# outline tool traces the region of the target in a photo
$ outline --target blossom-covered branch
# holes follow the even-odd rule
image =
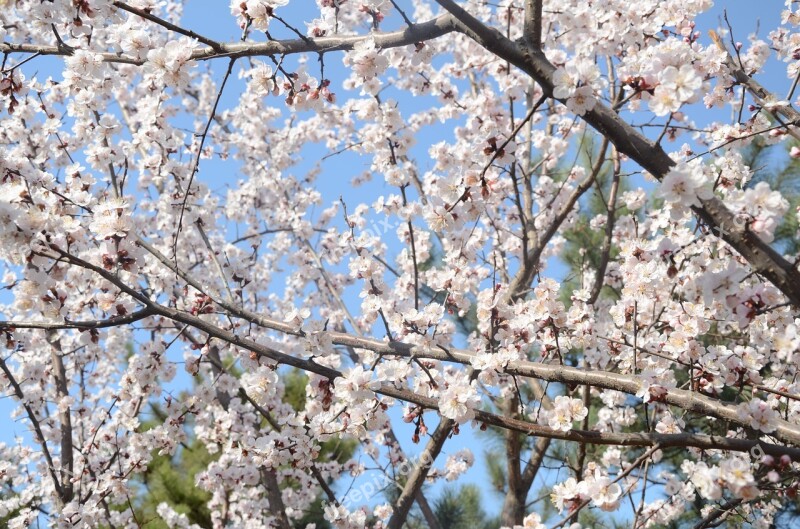
[[[12,529],[36,525],[85,529],[144,526],[156,518],[173,529],[234,526],[356,529],[431,525],[468,505],[476,528],[497,512],[503,529],[609,525],[631,518],[634,526],[757,520],[765,526],[786,515],[800,484],[800,277],[797,98],[800,13],[790,0],[767,32],[743,38],[751,21],[727,12],[723,27],[706,27],[720,10],[704,0],[642,0],[633,8],[566,0],[488,3],[475,0],[318,1],[301,7],[282,0],[239,0],[209,7],[200,21],[177,0],[17,0],[3,8],[0,81],[0,218],[0,387],[13,410],[0,445],[0,518]],[[783,60],[788,91],[772,75]],[[473,465],[484,467],[490,479],[473,480]],[[492,505],[487,483],[504,498]]]

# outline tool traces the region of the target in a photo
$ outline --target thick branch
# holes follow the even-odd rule
[[[530,490],[534,480],[544,460],[546,454],[551,442],[551,438],[547,437],[541,437],[537,439],[522,475],[522,483],[526,490]]]
[[[754,233],[739,223],[718,197],[700,199],[701,206],[692,206],[693,210],[698,217],[748,261],[753,270],[773,283],[795,306],[800,307],[800,273],[783,257]],[[554,67],[540,50],[523,49],[496,30],[485,25],[451,0],[436,1],[457,18],[456,29],[474,40],[488,50],[526,72],[548,93],[552,93]],[[598,101],[594,108],[582,116],[586,122],[610,140],[620,152],[628,156],[660,180],[671,170],[675,163],[659,145],[654,144],[623,120],[610,108]]]
[[[316,373],[329,378],[336,378],[341,374],[333,369],[283,353],[221,329],[207,321],[184,312],[157,304],[122,282],[113,274],[54,247],[60,256],[79,266],[92,270],[156,312],[175,321],[182,322],[235,345],[260,353],[274,361]],[[604,371],[589,371],[562,365],[553,365],[524,361],[514,361],[506,365],[505,372],[509,374],[568,384],[586,385],[615,390],[634,395],[640,392],[642,383],[637,377]],[[337,332],[326,332],[333,344],[365,349],[384,355],[433,359],[471,365],[475,357],[475,352],[466,350],[427,348],[395,341],[389,342]],[[691,391],[669,388],[663,398],[663,402],[703,415],[724,419],[741,426],[749,427],[749,420],[741,419],[736,407]],[[270,329],[297,336],[305,336],[304,332],[284,322],[273,320],[221,300],[213,300],[231,314]],[[773,435],[782,441],[800,446],[800,426],[781,420],[776,420]],[[181,277],[202,292],[202,286],[190,278],[173,264],[169,264]],[[155,255],[169,263],[158,251],[142,240],[138,241]]]
[[[428,525],[429,529],[443,529],[436,515],[421,490],[418,490],[415,497],[425,520]]]
[[[523,486],[521,465],[522,439],[518,432],[507,428],[504,433],[507,479],[507,487],[502,510],[502,520],[503,526],[512,526],[521,524],[525,514],[525,499],[529,490]],[[506,398],[503,408],[503,415],[516,418],[518,414],[519,401],[517,396]]]
[[[410,509],[417,493],[421,487],[435,459],[439,454],[455,423],[452,419],[442,418],[420,457],[419,464],[415,466],[408,479],[399,498],[395,504],[393,513],[387,524],[387,529],[399,529],[405,522]]]
[[[542,10],[543,0],[526,0],[525,4],[524,27],[524,37],[528,46],[532,49],[541,50],[542,46],[542,27],[543,23],[542,14]]]
[[[72,481],[74,473],[73,445],[71,413],[68,406],[63,411],[59,411],[60,439],[60,456],[61,460],[60,477],[63,501],[67,503],[72,500],[74,492]],[[47,338],[52,347],[51,356],[55,389],[59,400],[69,397],[69,389],[66,372],[63,360],[60,341],[54,330],[47,332]],[[60,402],[56,402],[57,407],[61,406]]]
[[[281,489],[277,480],[277,475],[274,469],[261,468],[261,473],[262,479],[266,488],[269,502],[270,511],[275,518],[279,529],[291,529],[292,527],[287,515],[282,497]]]
[[[205,60],[222,57],[236,58],[245,57],[284,55],[313,52],[318,53],[352,50],[355,45],[371,37],[379,48],[391,48],[411,45],[417,42],[434,39],[451,32],[455,29],[452,18],[448,15],[443,15],[429,21],[420,23],[397,31],[384,33],[372,33],[366,37],[362,35],[280,40],[275,40],[262,43],[245,42],[227,43],[215,43],[216,47],[208,47],[196,50],[192,53],[191,60]],[[41,55],[71,55],[74,50],[50,45],[28,44],[19,44],[4,42],[0,44],[0,53],[37,53]],[[144,64],[144,60],[107,52],[99,54],[105,62],[135,64]]]
[[[339,371],[313,362],[292,356],[220,328],[208,321],[185,312],[155,303],[121,281],[118,277],[102,268],[91,264],[52,246],[60,256],[74,264],[93,271],[136,299],[150,307],[154,312],[168,318],[191,326],[221,340],[265,356],[273,361],[315,373],[330,379],[342,376]],[[594,386],[634,394],[641,390],[641,381],[632,376],[602,371],[588,371],[561,365],[549,365],[523,361],[509,363],[505,370],[506,373],[556,382]],[[338,333],[328,333],[335,344],[367,349],[385,355],[426,358],[470,364],[475,355],[470,351],[430,349],[397,342],[385,342]],[[724,419],[741,426],[749,427],[749,420],[740,418],[736,407],[693,392],[679,389],[669,389],[661,401],[699,414]],[[775,430],[771,435],[784,442],[800,446],[800,426],[781,420],[775,420]],[[277,326],[273,322],[243,309],[233,307],[228,310],[233,314],[248,314],[248,320],[295,335],[303,335],[302,331],[293,328],[282,322]],[[421,397],[407,391],[384,387],[379,393],[419,404]],[[552,434],[548,428],[530,434],[562,438]],[[581,442],[598,442],[579,436],[575,440]],[[743,441],[750,447],[754,446],[756,441]],[[438,409],[435,405],[423,404],[427,408]],[[682,446],[699,446],[691,443]]]

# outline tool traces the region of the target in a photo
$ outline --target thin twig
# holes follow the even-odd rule
[[[229,63],[216,96],[210,115],[201,134],[197,152],[192,165],[190,172],[188,184],[184,192],[184,196],[181,205],[179,217],[175,237],[173,243],[173,255],[177,261],[177,248],[179,235],[182,229],[182,223],[187,203],[191,190],[194,178],[199,169],[200,160],[205,142],[226,84],[232,72],[236,59],[232,58]]]
[[[185,29],[170,22],[141,9],[128,5],[123,2],[116,0],[112,2],[114,6],[120,9],[136,15],[147,20],[155,23],[173,32],[187,36],[209,46],[214,50],[220,50],[221,44],[214,40],[203,36],[193,31]]]

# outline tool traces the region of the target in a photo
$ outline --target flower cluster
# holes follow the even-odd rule
[[[583,501],[590,501],[594,505],[605,511],[615,511],[622,496],[622,487],[598,468],[584,480],[578,481],[574,478],[570,478],[565,481],[554,486],[551,499],[560,513],[565,508],[571,511],[578,507]]]
[[[568,431],[571,429],[574,422],[583,420],[588,414],[588,410],[581,399],[577,399],[564,396],[557,396],[553,401],[553,408],[547,411],[547,425],[555,430]]]
[[[189,70],[191,66],[192,53],[197,44],[194,40],[186,38],[169,41],[162,47],[156,48],[147,51],[145,69],[157,83],[167,86],[180,88],[186,86],[189,81]]]

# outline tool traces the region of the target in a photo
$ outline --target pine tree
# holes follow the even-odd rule
[[[136,507],[135,511],[143,529],[168,529],[167,524],[157,515],[157,507],[162,503],[169,505],[175,512],[186,515],[189,522],[203,529],[212,529],[211,513],[206,505],[211,495],[195,485],[195,475],[206,468],[217,456],[208,452],[203,443],[191,437],[172,456],[153,454],[153,460],[145,473],[141,474],[139,493],[132,501]],[[284,400],[296,410],[302,410],[305,405],[305,388],[308,378],[302,371],[290,370],[281,375],[284,386]],[[321,461],[336,460],[342,462],[351,458],[358,444],[354,439],[346,442],[334,440],[321,443],[319,457]],[[324,498],[321,493],[305,515],[293,523],[296,528],[301,529],[312,523],[316,524],[317,529],[330,529],[330,524],[323,518]],[[158,405],[152,404],[153,419],[141,427],[145,430],[164,421],[167,417]],[[295,483],[283,483],[282,487],[297,487]]]

